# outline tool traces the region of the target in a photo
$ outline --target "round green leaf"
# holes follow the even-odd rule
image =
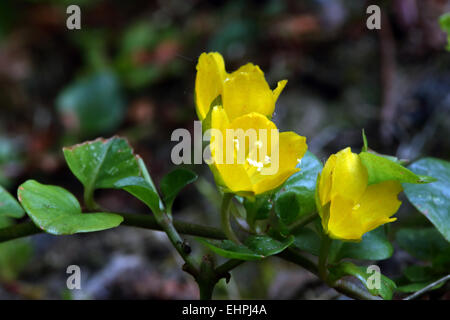
[[[59,235],[98,231],[116,227],[124,220],[120,215],[106,213],[82,213],[80,206],[76,198],[69,192],[61,187],[41,184],[33,180],[28,180],[19,187],[18,192],[18,197],[26,212],[37,226],[48,233]]]
[[[404,191],[409,201],[439,230],[448,241],[450,241],[450,162],[434,158],[424,158],[410,165],[409,168],[414,172],[418,174],[430,175],[437,178],[437,181],[424,185],[403,184]]]
[[[397,231],[396,236],[396,242],[401,248],[420,260],[427,261],[431,261],[437,257],[448,252],[449,252],[450,245],[435,228],[425,228],[421,229],[415,228],[404,228]]]
[[[431,281],[434,276],[434,272],[432,268],[428,266],[422,266],[415,265],[407,267],[403,271],[403,273],[408,280],[412,282],[420,282]]]
[[[63,150],[66,161],[73,174],[79,179],[85,188],[92,191],[99,188],[114,188],[115,183],[120,180],[132,176],[140,176],[140,171],[137,159],[126,139],[118,137],[113,137],[109,139],[102,139],[102,138],[65,148]]]
[[[362,152],[359,154],[363,165],[368,169],[368,185],[375,184],[385,181],[392,180],[397,181],[403,183],[410,183],[415,184],[428,183],[436,180],[433,177],[417,175],[400,164],[381,156],[375,154],[370,152]]]
[[[298,230],[296,230],[293,246],[299,249],[310,253],[317,256],[319,255],[320,246],[321,240],[318,234],[310,228],[305,227]]]
[[[25,212],[23,209],[14,197],[2,187],[0,185],[0,216],[8,217],[13,218],[20,218],[24,216]]]

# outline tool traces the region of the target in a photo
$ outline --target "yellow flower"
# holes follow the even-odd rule
[[[202,53],[199,58],[197,66],[197,73],[195,85],[196,106],[197,114],[200,120],[204,120],[208,113],[212,102],[221,94],[222,105],[225,110],[230,121],[238,117],[251,112],[257,112],[269,117],[271,117],[274,111],[276,101],[287,83],[287,80],[279,81],[276,89],[271,90],[265,79],[264,74],[259,67],[250,63],[240,67],[239,69],[231,73],[226,73],[223,57],[217,52],[210,53]]]
[[[217,184],[223,187],[224,191],[247,196],[257,195],[273,189],[281,185],[294,173],[300,170],[296,166],[307,150],[306,138],[298,135],[293,132],[285,132],[279,133],[276,125],[260,113],[253,112],[230,120],[224,108],[217,106],[212,109],[211,117],[212,127],[217,130],[218,136],[212,135],[210,145],[211,155],[214,163],[210,165],[215,177]]]
[[[374,229],[383,224],[395,221],[397,218],[391,218],[397,211],[401,203],[397,197],[402,190],[401,184],[396,181],[386,181],[368,186],[368,171],[363,165],[358,154],[352,153],[350,148],[346,148],[331,156],[327,161],[319,178],[317,188],[317,203],[325,232],[333,238],[358,242],[365,233]]]

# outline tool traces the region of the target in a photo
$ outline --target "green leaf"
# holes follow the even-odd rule
[[[431,261],[440,255],[448,252],[450,245],[435,228],[425,228],[421,229],[415,228],[404,228],[397,231],[396,236],[396,242],[401,248],[420,260],[427,261]]]
[[[137,159],[128,143],[124,138],[114,137],[108,139],[102,139],[102,138],[65,148],[63,150],[66,161],[73,174],[78,178],[86,189],[91,191],[101,188],[114,188],[116,182],[125,178],[132,176],[140,176],[140,171]]]
[[[357,266],[349,262],[342,262],[329,268],[330,272],[329,278],[332,282],[336,281],[341,278],[347,276],[353,276],[360,280],[372,295],[377,295],[381,297],[385,300],[391,300],[396,287],[396,283],[384,275],[380,274],[380,284],[379,288],[373,288],[373,286],[369,287],[369,278],[374,279],[372,278],[376,276],[374,271],[369,273],[367,267]],[[371,280],[372,285],[374,284]]]
[[[249,249],[265,257],[266,257],[280,253],[292,244],[294,240],[293,236],[287,238],[283,241],[279,241],[267,236],[254,235],[256,236],[251,236],[246,239],[245,244]]]
[[[404,191],[408,199],[443,235],[450,242],[450,162],[434,158],[425,158],[411,164],[409,167],[412,171],[418,174],[432,175],[437,178],[437,181],[426,185],[413,185],[407,184],[403,185]]]
[[[315,192],[317,177],[323,167],[322,163],[310,152],[308,150],[298,166],[301,170],[290,177],[275,195],[275,210],[278,217],[287,223],[291,223],[298,219],[313,213],[316,211],[315,196]]]
[[[148,206],[153,212],[157,212],[162,211],[163,207],[156,189],[143,178],[141,177],[128,177],[118,181],[114,184],[114,188],[123,189],[131,194],[140,200]]]
[[[435,281],[427,281],[429,282],[410,283],[412,284],[403,285],[396,288],[396,291],[406,293],[412,293],[420,290],[424,288],[434,282]],[[438,284],[430,289],[429,290],[429,291],[438,289],[444,285],[445,283],[446,282],[442,282]]]
[[[176,169],[164,176],[161,181],[160,184],[161,191],[163,195],[163,200],[166,205],[166,207],[170,212],[173,202],[180,191],[187,185],[196,181],[198,177],[196,173],[195,173],[190,170],[179,168],[181,169]]]
[[[24,216],[25,212],[23,209],[14,197],[2,187],[0,185],[0,216],[14,218],[20,218]]]
[[[253,226],[257,220],[263,220],[267,219],[272,208],[272,194],[264,194],[256,196],[252,199],[244,198],[243,203],[246,211],[247,219],[247,223],[251,226]]]
[[[19,187],[18,192],[18,197],[22,205],[29,216],[38,227],[47,232],[55,235],[72,234],[82,232],[90,232],[103,230],[116,227],[124,220],[120,215],[105,213],[82,213],[80,206],[76,198],[69,192],[61,187],[41,184],[33,180],[28,180]]]
[[[369,178],[368,185],[375,184],[385,181],[390,180],[397,181],[401,183],[414,183],[412,184],[428,183],[436,180],[431,177],[425,176],[421,176],[417,175],[411,171],[397,163],[386,158],[369,152],[362,152],[359,154],[363,164],[367,169]]]
[[[125,101],[121,91],[119,82],[116,76],[109,72],[101,72],[79,80],[64,89],[57,99],[57,108],[65,125],[68,130],[86,137],[91,137],[99,134],[112,132],[117,129],[123,119],[125,112]]]
[[[363,128],[362,131],[362,135],[363,143],[362,152],[367,152],[368,150],[368,143],[367,138],[365,134],[365,130]]]
[[[275,202],[275,211],[278,217],[285,225],[289,225],[296,221],[299,215],[300,211],[300,205],[297,199],[297,194],[293,191],[288,191],[283,193],[278,196]]]
[[[294,239],[293,246],[299,249],[310,253],[317,256],[319,255],[320,246],[321,240],[318,234],[311,229],[306,227],[305,227],[296,231],[294,235]]]
[[[432,280],[434,273],[433,269],[432,268],[427,266],[422,266],[415,265],[407,267],[403,271],[403,273],[408,280],[412,282],[424,282]]]
[[[338,261],[345,258],[368,260],[382,260],[387,259],[393,255],[393,248],[386,236],[383,227],[380,227],[365,234],[360,242],[345,242],[338,240],[334,240],[330,249],[330,260],[334,261]]]
[[[272,255],[278,254],[291,245],[294,240],[293,236],[282,242],[279,241],[267,236],[251,236],[246,239],[245,244],[237,244],[229,240],[208,240],[201,238],[196,239],[214,252],[226,258],[252,261],[250,260],[259,260]]]

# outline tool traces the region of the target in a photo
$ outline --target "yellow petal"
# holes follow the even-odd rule
[[[226,163],[226,130],[230,125],[227,114],[222,107],[214,107],[211,114],[211,129],[220,131],[221,134],[219,142],[219,137],[212,136],[210,146],[212,156],[215,162],[212,166],[216,182],[217,183],[224,186],[230,191],[234,193],[247,192],[253,192],[252,185],[243,164],[239,164],[236,162],[229,164]]]
[[[228,189],[233,193],[253,193],[253,188],[250,180],[243,165],[237,164],[216,164],[215,166],[223,182]]]
[[[368,175],[367,170],[363,165],[358,154],[352,153],[349,147],[336,153],[336,161],[332,176],[331,198],[338,194],[346,198],[357,202],[363,194],[367,186],[368,180]]]
[[[253,112],[257,112],[270,117],[274,111],[275,105],[274,94],[265,80],[264,75],[259,67],[250,63],[243,66],[236,71],[229,75],[224,83],[223,88],[222,100],[224,108],[231,120],[243,115]]]
[[[402,191],[402,187],[400,183],[396,181],[385,181],[377,184],[368,186],[365,192],[359,202],[354,208],[355,213],[357,214],[364,228],[364,232],[370,231],[385,223],[391,222],[396,220],[396,218],[389,218],[395,214],[402,203],[398,199],[398,194]]]
[[[320,203],[323,206],[330,201],[331,188],[332,182],[332,173],[335,167],[336,163],[336,155],[332,154],[326,162],[319,179],[318,191]]]
[[[214,128],[222,131],[226,129],[227,128],[229,124],[229,120],[227,115],[224,109],[220,106],[214,106],[211,115],[211,128]]]
[[[277,83],[277,87],[273,90],[274,102],[276,103],[277,100],[279,96],[285,87],[288,81],[286,80],[282,80]]]
[[[355,205],[353,200],[344,197],[340,195],[336,195],[331,201],[328,225],[324,226],[325,231],[333,238],[337,239],[355,241],[359,241],[365,232],[365,228],[363,226],[361,221],[352,209]]]
[[[266,147],[271,145],[271,130],[278,130],[275,124],[260,113],[252,112],[239,117],[231,121],[230,125],[226,128],[229,129],[234,130],[235,133],[243,132],[246,136],[245,137],[245,157],[247,158],[249,153],[252,151],[256,151],[257,147],[256,147],[255,143],[264,143]],[[252,145],[249,144],[252,142],[249,137],[253,137],[254,136],[255,138]],[[240,148],[244,147],[244,141],[240,141]],[[254,160],[260,161],[260,159],[255,156]],[[230,115],[227,113],[228,117]]]
[[[216,163],[225,163],[225,131],[229,124],[228,116],[223,108],[219,106],[214,106],[211,115],[211,128],[210,149],[212,157]],[[221,135],[216,138],[216,134]]]
[[[263,178],[253,186],[255,195],[257,195],[274,189],[278,187],[284,183],[287,179],[295,173],[301,170],[297,169],[293,169],[284,171],[279,171],[279,173],[275,175],[271,176],[260,176]]]
[[[197,66],[197,72],[195,86],[195,94],[197,114],[200,120],[204,119],[208,113],[211,104],[216,97],[222,93],[223,87],[223,82],[227,75],[225,70],[225,66],[223,58],[220,54],[221,53],[214,52],[210,53],[202,53],[199,58]]]
[[[253,175],[249,175],[251,180],[254,185],[255,194],[259,194],[276,188],[281,185],[293,174],[301,170],[295,167],[303,157],[307,150],[306,138],[293,132],[284,132],[279,134],[279,150],[278,164],[274,163],[277,157],[273,154],[269,155],[272,163],[266,165],[273,165],[277,169],[275,173],[271,175],[265,175],[258,171]]]

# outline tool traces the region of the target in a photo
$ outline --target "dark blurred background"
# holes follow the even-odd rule
[[[81,199],[82,187],[65,164],[60,148],[100,136],[107,137],[116,134],[127,137],[137,153],[143,157],[156,181],[171,169],[170,152],[175,143],[170,141],[171,132],[178,127],[192,130],[195,117],[193,94],[197,59],[203,51],[220,51],[225,59],[228,72],[248,62],[253,62],[262,68],[272,88],[278,80],[288,79],[288,84],[278,101],[274,119],[282,131],[292,130],[308,138],[309,149],[322,160],[346,146],[358,152],[362,144],[361,131],[364,127],[371,148],[409,161],[425,155],[450,159],[450,54],[445,51],[446,36],[438,26],[438,16],[450,11],[450,1],[438,0],[347,1],[341,0],[190,1],[178,0],[143,1],[65,0],[43,1],[1,0],[0,5],[0,184],[14,194],[18,185],[31,177],[43,183],[62,185]],[[0,298],[180,299],[198,297],[195,283],[179,269],[181,262],[164,235],[157,232],[123,227],[100,233],[60,237],[38,235],[26,242],[33,249],[21,265],[0,280]],[[336,292],[327,289],[311,274],[273,258],[259,264],[247,263],[237,269],[229,285],[220,285],[216,293],[217,298],[332,298]],[[215,196],[207,166],[194,166],[202,178],[195,185],[185,189],[175,203],[174,211],[177,218],[213,225],[217,223],[217,209],[204,195]],[[147,212],[144,206],[123,192],[106,190],[96,193],[101,205],[119,212]],[[66,267],[71,264],[80,265],[82,272],[82,291],[66,291]],[[398,249],[393,258],[381,268],[384,273],[395,276],[410,257]],[[369,4],[379,4],[382,12],[381,30],[368,30],[366,9]],[[68,30],[66,9],[72,3],[81,7],[81,30]],[[401,212],[407,217],[421,219],[408,207]],[[194,243],[195,254],[200,255],[204,249]]]

